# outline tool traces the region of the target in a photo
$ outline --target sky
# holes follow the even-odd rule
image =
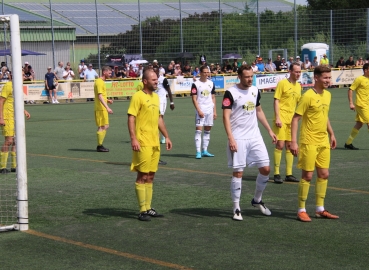
[[[296,0],[296,4],[303,5],[307,5],[307,1],[305,0]],[[294,3],[294,0],[285,0],[288,2]]]

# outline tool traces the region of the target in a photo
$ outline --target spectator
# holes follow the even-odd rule
[[[259,58],[261,57],[258,55],[256,55],[255,60],[254,62],[257,63]]]
[[[75,77],[75,75],[72,69],[71,68],[70,64],[68,61],[67,65],[64,70],[63,75],[63,79],[67,81],[70,81],[74,79]],[[74,102],[73,99],[70,99],[70,102]],[[68,103],[68,99],[66,99],[66,103]]]
[[[277,55],[277,59],[273,62],[276,68],[276,71],[281,71],[281,67],[280,69],[281,66],[281,62],[282,64],[281,60],[281,56],[279,55]]]
[[[296,56],[296,64],[297,62],[300,66],[301,68],[303,63],[300,59],[300,56]]]
[[[237,64],[237,67],[240,67],[241,65],[242,64],[238,62],[238,59],[234,59],[233,67],[234,65],[234,68]]]
[[[123,68],[124,67],[120,67],[116,66],[115,65],[114,70],[118,70],[115,72],[113,73],[115,73],[115,77],[116,79],[120,79],[124,77]]]
[[[291,65],[294,61],[294,58],[293,57],[289,57],[289,61],[287,61],[287,66],[289,70],[290,63]]]
[[[84,80],[84,73],[87,69],[87,65],[86,67],[84,59],[81,59],[80,61],[80,65],[78,67],[79,78],[82,80]]]
[[[310,62],[308,57],[306,57],[305,60],[302,65],[302,69],[308,70],[312,68],[312,63]]]
[[[252,62],[252,66],[251,66],[254,73],[258,72],[258,65],[257,67],[255,62]]]
[[[213,74],[221,74],[221,68],[219,63],[216,63],[215,69],[215,73]]]
[[[282,58],[280,66],[280,70],[283,71],[287,71],[288,67],[288,65],[286,61],[285,62],[285,58]]]
[[[238,64],[236,60],[233,64],[232,71],[234,73],[236,73],[238,70]]]
[[[361,57],[360,56],[356,62],[356,67],[361,67],[362,68],[364,64],[363,58]]]
[[[323,57],[320,61],[320,65],[323,66],[329,67],[329,59],[328,59],[326,54],[323,54]]]
[[[189,64],[190,63],[186,63],[183,69],[183,72],[182,72],[184,76],[191,76],[191,68]]]
[[[11,74],[6,66],[2,66],[1,68],[0,75],[0,81],[3,82],[7,82],[11,80],[12,79]]]
[[[175,66],[174,75],[177,76],[181,76],[182,74],[181,67],[180,69],[180,64],[176,64]]]
[[[269,57],[268,62],[265,66],[265,71],[271,73],[275,73],[276,71],[276,65],[273,63],[271,57],[270,59]]]
[[[226,60],[225,64],[226,68],[226,72],[228,73],[232,72],[232,66],[230,65],[228,60]]]
[[[24,64],[23,71],[27,69],[29,64],[30,63],[26,61]]]
[[[348,60],[347,60],[345,64],[346,68],[353,68],[355,67],[355,63],[353,59],[353,56],[350,56]]]
[[[257,62],[256,65],[258,67],[258,71],[260,72],[264,72],[265,70],[265,66],[263,62],[263,58],[261,57],[259,57]]]
[[[128,78],[136,78],[137,76],[136,72],[134,70],[132,65],[129,66]]]
[[[367,60],[366,58],[365,63],[369,63],[369,57],[367,57]]]
[[[312,68],[314,68],[320,65],[319,64],[319,63],[317,59],[317,56],[315,56],[312,63]]]
[[[49,94],[49,101],[43,102],[49,105],[50,101],[54,104],[55,104],[59,103],[57,99],[57,91],[56,93],[57,82],[55,73],[52,72],[52,68],[50,66],[47,68],[47,72],[45,75],[45,87]]]
[[[55,69],[54,71],[56,78],[56,80],[61,80],[63,79],[63,75],[64,71],[65,70],[63,66],[64,66],[63,62],[61,60],[60,62],[59,60],[58,65]]]
[[[194,77],[199,76],[200,72],[199,67],[195,67],[195,69],[192,73],[192,74]]]
[[[92,82],[99,77],[97,73],[93,68],[92,64],[91,63],[87,66],[89,67],[84,71],[84,81]],[[87,98],[87,101],[94,101],[94,98]]]
[[[137,77],[142,78],[143,73],[144,69],[142,64],[139,64],[137,71],[136,70]],[[149,65],[149,68],[152,68],[152,66],[150,67]]]
[[[166,73],[164,68],[162,64],[160,64],[159,67],[159,74],[165,74]]]
[[[335,68],[338,68],[342,70],[345,69],[345,63],[344,58],[342,55],[339,60],[337,62]]]
[[[153,68],[159,68],[159,65],[157,60],[154,60],[152,64],[153,66]]]

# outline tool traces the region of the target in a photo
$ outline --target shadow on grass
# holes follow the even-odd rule
[[[131,163],[129,162],[105,162],[105,164],[115,165],[126,166],[131,166]]]
[[[86,215],[93,216],[101,218],[105,217],[107,217],[105,218],[117,216],[115,217],[132,218],[137,219],[137,211],[131,210],[133,209],[111,208],[101,208],[97,209],[85,209],[82,213]]]
[[[161,156],[172,157],[188,158],[195,159],[196,156],[195,155],[183,154],[169,154],[161,153]]]
[[[68,151],[72,151],[85,152],[96,152],[96,149],[68,149]]]
[[[174,209],[170,211],[170,213],[182,215],[190,217],[199,218],[210,217],[214,217],[232,219],[232,211],[230,210],[207,208],[182,208],[180,209]],[[288,219],[296,219],[296,213],[291,211],[280,211],[271,209],[272,215],[269,217]],[[242,216],[246,217],[261,218],[269,218],[263,215],[259,210],[255,208],[254,209],[242,209]]]
[[[336,147],[335,150],[344,150],[349,152],[352,151],[354,152],[358,150],[345,149],[347,148],[341,147]],[[360,148],[359,146],[359,150],[368,150],[364,148]]]

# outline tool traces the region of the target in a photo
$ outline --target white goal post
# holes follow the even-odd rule
[[[16,159],[17,163],[16,174],[16,193],[11,190],[9,192],[14,194],[3,194],[4,189],[0,198],[0,208],[1,212],[0,219],[0,231],[17,230],[28,230],[29,226],[28,219],[28,199],[27,176],[26,151],[25,128],[25,117],[24,112],[23,89],[22,70],[21,47],[19,20],[18,15],[0,15],[0,22],[10,26],[10,34],[11,66],[13,87],[15,122]],[[7,224],[11,218],[8,218],[5,212],[5,218],[3,218],[3,197],[8,197],[5,202],[5,204],[9,204],[9,198],[14,197],[13,204],[16,209],[15,214],[16,212],[15,222],[12,224]],[[7,174],[5,175],[1,175],[1,177],[14,177],[14,174]],[[1,182],[4,179],[0,179]]]

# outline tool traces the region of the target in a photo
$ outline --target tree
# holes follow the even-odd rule
[[[348,0],[307,0],[308,4],[308,8],[309,8],[313,10],[327,10],[348,9],[352,9],[369,8],[369,1],[367,0],[354,0],[356,1]]]

